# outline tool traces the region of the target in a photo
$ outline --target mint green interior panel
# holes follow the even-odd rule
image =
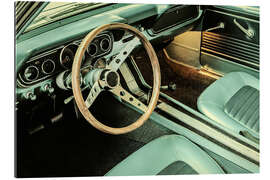
[[[242,123],[239,121],[235,120],[231,117],[225,112],[225,105],[232,97],[238,91],[243,87],[247,85],[259,90],[259,80],[253,76],[243,72],[233,72],[228,74],[216,81],[212,84],[202,93],[198,99],[197,104],[199,110],[211,119],[228,128],[231,129],[237,133],[241,131],[248,131],[256,137],[260,137],[259,136],[258,132]]]
[[[129,156],[117,165],[106,174],[108,176],[125,176],[146,175],[155,175],[157,174],[171,164],[177,161],[182,161],[186,163],[196,171],[200,174],[209,174],[224,173],[220,166],[208,155],[201,149],[183,136],[175,135],[166,135],[152,141],[141,148]]]

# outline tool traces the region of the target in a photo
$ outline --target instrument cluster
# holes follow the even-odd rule
[[[80,44],[81,40],[77,40],[70,43],[42,53],[29,59],[23,66],[21,70],[19,71],[18,76],[18,80],[19,86],[27,87],[47,79],[60,73],[66,70],[71,70],[76,51]],[[111,32],[107,32],[99,35],[94,39],[88,47],[84,55],[82,63],[82,67],[85,66],[94,65],[94,60],[106,55],[110,53],[112,49],[113,43],[113,36]]]

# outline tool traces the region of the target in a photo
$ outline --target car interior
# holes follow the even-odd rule
[[[95,3],[74,3],[32,2],[29,6],[35,6],[34,17],[28,19],[31,23],[22,22],[24,29],[16,33],[16,60],[15,67],[16,82],[15,129],[16,134],[15,177],[63,177],[86,176],[172,175],[191,174],[212,174],[259,173],[259,142],[260,138],[259,107],[260,90],[259,85],[259,8],[250,6],[178,5]],[[28,4],[24,2],[15,2],[16,17],[18,21],[22,19],[19,15]]]

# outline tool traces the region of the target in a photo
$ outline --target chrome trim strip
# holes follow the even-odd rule
[[[56,51],[64,47],[63,45],[54,49],[50,50],[38,55],[31,58],[29,59],[31,60],[26,61],[26,63],[24,64],[26,64],[38,59],[48,55],[50,55],[56,52],[58,52]]]
[[[53,74],[46,76],[45,76],[41,78],[30,82],[25,82],[22,78],[20,73],[19,75],[19,80],[23,82],[25,84],[29,86],[22,85],[25,86],[23,87],[28,87],[34,84],[34,83],[38,83],[36,82],[43,80],[52,76],[53,76]],[[21,83],[19,84],[23,85]]]

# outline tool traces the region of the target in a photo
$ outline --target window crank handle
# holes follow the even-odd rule
[[[237,21],[235,18],[233,21],[236,26],[245,34],[250,38],[253,38],[254,36],[254,31],[250,29],[246,29],[238,22]]]

